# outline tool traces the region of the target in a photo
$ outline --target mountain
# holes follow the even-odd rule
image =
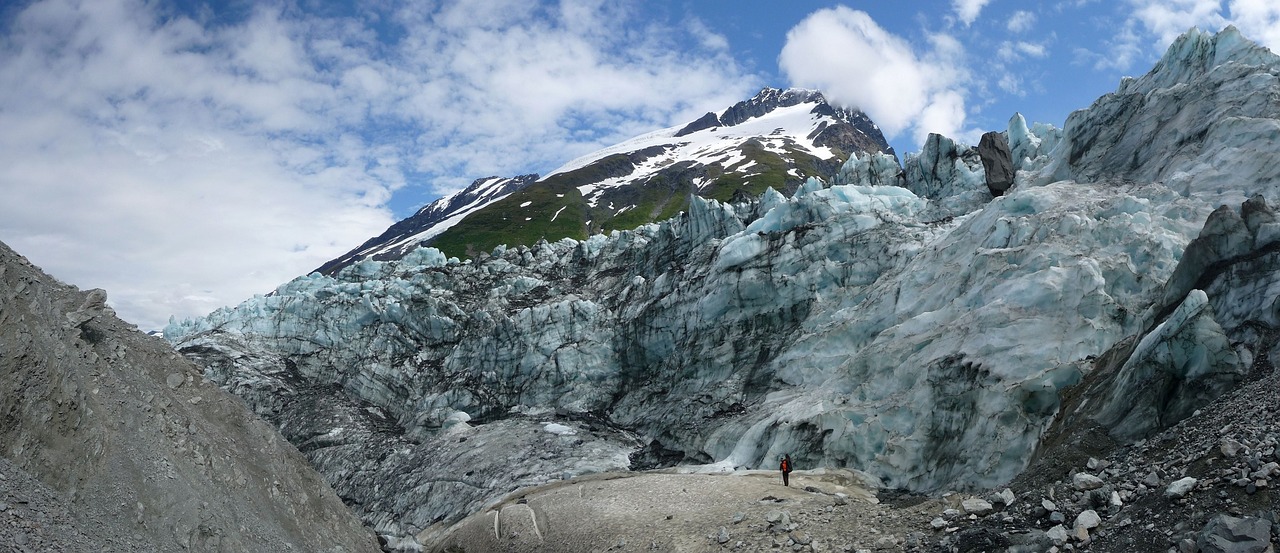
[[[647,134],[573,160],[540,179],[535,174],[509,178],[491,177],[477,180],[464,190],[438,200],[351,251],[317,269],[327,275],[362,259],[395,260],[420,244],[433,245],[450,256],[467,257],[489,252],[498,244],[531,245],[541,239],[552,241],[567,237],[582,239],[594,233],[625,229],[668,218],[687,208],[690,195],[721,200],[759,195],[768,187],[791,193],[809,176],[829,175],[853,153],[894,153],[877,127],[862,112],[831,106],[818,91],[766,88],[751,99],[740,102],[718,114],[708,113],[692,123]]]
[[[437,200],[422,208],[412,216],[394,224],[381,234],[365,242],[356,248],[340,257],[327,262],[315,271],[331,274],[344,267],[364,259],[384,260],[397,259],[431,240],[466,217],[536,182],[537,175],[530,174],[512,178],[492,177],[478,179],[465,189]]]
[[[278,431],[247,410],[243,402],[202,377],[201,371],[159,338],[148,336],[115,317],[102,290],[82,291],[57,281],[0,242],[0,528],[0,551],[27,551],[378,551],[374,537],[346,508],[322,478]]]
[[[1069,116],[1062,130],[1013,116],[993,147],[976,148],[936,135],[902,164],[886,153],[854,153],[828,173],[812,174],[789,195],[772,188],[720,198],[692,198],[684,212],[630,230],[502,247],[463,262],[435,248],[417,248],[392,261],[363,260],[331,273],[301,276],[267,296],[166,328],[165,337],[216,381],[281,428],[361,517],[389,540],[435,543],[463,516],[498,504],[507,493],[586,474],[678,466],[687,471],[728,472],[775,468],[779,455],[790,454],[797,466],[862,471],[861,482],[923,494],[1014,485],[1047,492],[1059,510],[1024,511],[1037,526],[1069,512],[1108,518],[1076,529],[1076,545],[1096,537],[1194,532],[1213,516],[1199,505],[1241,515],[1266,503],[1233,484],[1159,493],[1185,477],[1213,482],[1275,455],[1275,438],[1249,421],[1212,430],[1249,442],[1253,452],[1229,461],[1201,425],[1194,438],[1177,434],[1190,421],[1222,421],[1214,406],[1275,372],[1270,360],[1280,328],[1280,224],[1272,207],[1280,197],[1280,103],[1280,58],[1228,28],[1215,35],[1192,30],[1178,39],[1153,69]],[[1120,503],[1092,494],[1092,481],[1060,487],[1084,462],[1076,451],[1089,451],[1123,465],[1102,473]],[[607,200],[609,187],[530,186],[492,205],[521,205],[533,191]],[[1124,521],[1129,501],[1151,516],[1192,504],[1174,529]],[[691,126],[685,137],[731,129],[721,114]],[[1015,171],[1012,186],[999,185],[985,169],[1006,164]],[[617,159],[629,176],[659,152]],[[945,543],[958,517],[949,513],[930,543]],[[612,153],[540,181],[601,165]],[[642,136],[616,152],[644,152]],[[738,126],[791,112],[779,107]],[[1123,457],[1144,454],[1154,469]],[[654,134],[661,141],[685,129]]]

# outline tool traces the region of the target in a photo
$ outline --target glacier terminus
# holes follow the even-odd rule
[[[1153,69],[1069,116],[1062,129],[1013,116],[1001,131],[1016,178],[1006,192],[993,196],[978,148],[936,135],[900,164],[893,152],[851,148],[824,174],[807,174],[792,188],[718,199],[691,193],[678,215],[630,228],[494,248],[466,258],[399,241],[395,257],[351,259],[332,271],[314,273],[204,318],[171,323],[164,336],[215,381],[281,429],[364,521],[386,537],[423,541],[514,490],[591,473],[673,467],[695,473],[775,468],[784,453],[802,467],[848,469],[874,485],[927,493],[1004,485],[1026,468],[1054,419],[1069,410],[1120,440],[1135,443],[1183,419],[1247,377],[1257,358],[1273,355],[1280,323],[1280,221],[1271,207],[1280,197],[1280,58],[1228,28],[1216,34],[1193,30],[1181,36]],[[742,126],[776,115],[795,145],[813,134],[814,113],[789,106],[738,115]],[[688,133],[728,132],[723,116],[711,115]],[[632,166],[655,169],[676,150],[658,148]],[[608,205],[610,177],[579,193]],[[502,193],[532,190],[541,184],[524,176]],[[809,142],[805,154],[824,161],[835,154]]]

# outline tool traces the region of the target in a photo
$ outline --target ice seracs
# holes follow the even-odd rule
[[[1280,134],[1275,103],[1269,99],[1280,78],[1280,58],[1265,48],[1243,38],[1233,26],[1215,35],[1194,29],[1177,38],[1153,70],[1140,78],[1124,80],[1115,92],[1100,97],[1089,109],[1076,111],[1067,118],[1060,152],[1042,177],[1041,182],[1061,180],[1093,181],[1106,179],[1162,183],[1183,194],[1198,197],[1211,206],[1240,204],[1257,192],[1273,198],[1280,196],[1280,166],[1258,152],[1275,151]]]

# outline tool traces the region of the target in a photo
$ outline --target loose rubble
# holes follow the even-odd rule
[[[1004,490],[1020,499],[981,517],[961,516],[951,508],[923,515],[918,526],[928,530],[928,537],[912,550],[931,553],[986,551],[1078,551],[1152,553],[1273,552],[1280,541],[1280,494],[1270,492],[1280,477],[1280,415],[1275,408],[1280,398],[1280,378],[1269,363],[1256,363],[1249,380],[1169,429],[1129,445],[1115,444],[1101,428],[1073,431],[1057,445],[1040,452],[1039,459]]]

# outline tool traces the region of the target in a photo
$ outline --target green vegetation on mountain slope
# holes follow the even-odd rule
[[[745,157],[726,168],[717,163],[703,165],[690,161],[679,162],[663,168],[645,179],[605,189],[590,206],[578,187],[628,176],[648,157],[662,153],[660,149],[608,156],[582,168],[558,174],[511,195],[469,216],[430,242],[448,256],[471,257],[502,244],[513,246],[534,244],[539,240],[555,241],[567,237],[581,240],[594,233],[633,229],[641,225],[670,218],[687,209],[691,194],[727,203],[736,195],[757,196],[770,187],[790,194],[808,177],[831,174],[842,160],[821,160],[790,144],[783,146],[786,155],[768,149],[759,140],[748,140],[739,151]]]

